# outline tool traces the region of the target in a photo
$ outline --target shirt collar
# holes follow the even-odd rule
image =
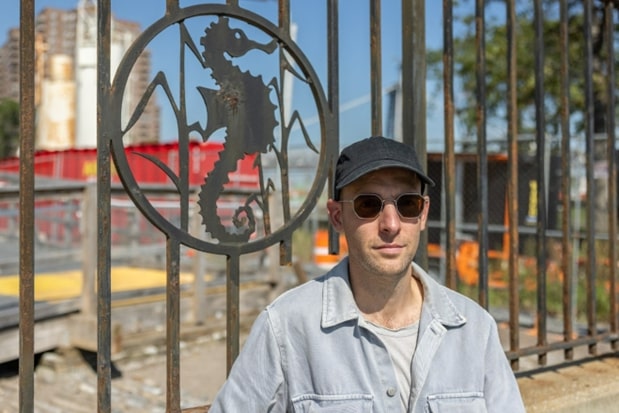
[[[329,328],[348,321],[358,319],[360,314],[354,299],[350,285],[348,267],[348,257],[345,257],[324,276],[322,304],[322,315],[321,324],[323,328]],[[412,264],[415,275],[422,283],[424,290],[424,300],[422,312],[428,312],[431,317],[448,327],[460,326],[466,322],[465,318],[447,295],[446,289],[433,279],[419,266],[413,262]]]

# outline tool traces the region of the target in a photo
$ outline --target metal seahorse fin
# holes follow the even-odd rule
[[[219,129],[227,126],[228,122],[228,112],[226,107],[219,102],[217,95],[219,91],[203,87],[197,87],[206,105],[208,112],[207,124],[204,133],[205,138],[209,136],[214,132]]]

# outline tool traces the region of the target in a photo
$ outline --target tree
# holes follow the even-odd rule
[[[516,29],[518,129],[520,133],[532,132],[535,127],[535,52],[535,28],[533,22],[533,8],[529,3],[517,10]],[[475,101],[476,91],[476,60],[475,15],[456,17],[465,30],[464,34],[454,39],[454,73],[458,81],[458,93],[461,98],[455,102],[457,115],[468,136],[474,136],[477,118]],[[507,25],[494,14],[485,27],[486,61],[486,113],[488,119],[499,118],[505,119],[507,88]],[[544,63],[545,107],[547,132],[558,135],[560,127],[560,50],[559,33],[560,25],[557,1],[545,0],[543,32],[545,58]],[[585,50],[583,16],[580,0],[569,0],[568,5],[569,16],[568,31],[568,45],[570,89],[569,94],[571,120],[577,131],[582,131],[584,127],[582,119],[585,104],[584,55]],[[615,10],[619,9],[619,2],[615,0],[594,0],[591,32],[593,44],[593,77],[594,133],[603,133],[606,129],[607,104],[606,67],[607,60],[605,30],[606,3],[612,4]],[[438,80],[442,79],[442,50],[430,50],[428,58],[429,75]],[[506,0],[487,0],[486,4],[496,6]],[[618,45],[617,28],[614,29],[614,43]],[[619,88],[619,82],[615,79],[616,88]]]
[[[19,142],[19,106],[17,102],[9,99],[3,99],[0,103],[0,159],[2,159],[16,155]]]

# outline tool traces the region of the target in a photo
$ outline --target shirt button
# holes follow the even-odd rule
[[[397,394],[397,390],[395,388],[391,387],[389,387],[386,392],[389,397],[393,397]]]

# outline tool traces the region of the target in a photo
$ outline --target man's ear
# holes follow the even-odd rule
[[[425,201],[424,205],[424,209],[421,216],[421,231],[425,230],[427,226],[427,221],[429,213],[430,203],[430,199],[428,195],[424,196]]]
[[[327,200],[327,211],[330,223],[336,231],[340,232],[342,227],[342,204],[339,202],[332,199]]]

